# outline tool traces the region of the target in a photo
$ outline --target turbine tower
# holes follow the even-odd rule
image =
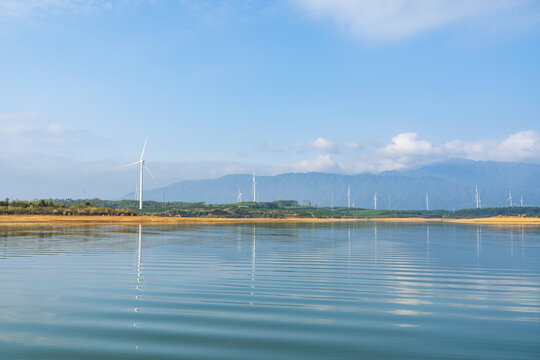
[[[523,199],[523,195],[521,195],[520,203],[521,207],[524,207]]]
[[[124,167],[129,166],[135,165],[139,165],[139,189],[138,187],[139,193],[139,209],[143,209],[143,168],[147,170],[147,172],[153,177],[151,178],[155,178],[146,165],[144,160],[143,158],[148,138],[146,138],[142,151],[141,155],[139,160],[130,164],[124,165]]]
[[[480,206],[480,196],[478,191],[478,187],[476,184],[475,192],[475,196],[476,208],[478,209]]]
[[[255,174],[253,174],[252,184],[253,198],[253,202],[256,202],[256,187],[257,183],[255,179]]]
[[[426,194],[426,210],[429,211],[429,196],[427,191]]]
[[[377,210],[377,195],[375,192],[374,199],[374,209]]]
[[[512,206],[513,208],[513,202],[511,190],[509,190],[509,198],[508,196],[507,202],[509,202],[511,208]]]
[[[237,203],[241,203],[242,201],[242,193],[237,185],[238,192]]]
[[[347,194],[348,202],[348,208],[352,207],[351,206],[351,198],[350,191],[350,187],[349,185]]]

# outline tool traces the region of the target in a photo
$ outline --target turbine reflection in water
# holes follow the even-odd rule
[[[477,224],[476,231],[476,255],[478,260],[480,258],[481,244],[481,235],[482,235],[481,231],[481,227],[478,225]]]
[[[252,263],[251,276],[251,291],[250,295],[252,296],[250,303],[250,305],[253,305],[253,299],[255,284],[255,280],[256,260],[256,228],[254,225],[253,229],[252,248],[252,254],[251,259]]]
[[[374,251],[375,257],[374,255],[375,268],[377,267],[378,253],[378,240],[377,229],[377,225],[375,222],[374,227]]]
[[[142,225],[138,225],[138,231],[137,254],[137,267],[136,271],[137,277],[137,284],[135,288],[139,293],[143,291],[142,284],[143,286],[142,261]],[[135,298],[136,302],[140,302],[142,295],[136,293]],[[134,308],[134,312],[137,313],[141,310],[138,306]],[[134,321],[133,326],[135,327],[139,327],[139,323],[135,322]]]
[[[429,260],[430,256],[430,226],[428,222],[426,225],[426,243],[427,257]]]

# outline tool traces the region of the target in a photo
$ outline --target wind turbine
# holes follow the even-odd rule
[[[478,191],[478,187],[476,184],[475,191],[475,197],[476,207],[477,209],[480,208],[480,195]]]
[[[349,185],[347,194],[348,200],[348,208],[352,207],[351,206],[351,196],[350,191],[350,187]]]
[[[521,195],[520,203],[521,207],[524,207],[523,200],[523,195]]]
[[[426,210],[429,211],[429,196],[427,191],[426,194]]]
[[[241,203],[242,201],[242,193],[239,188],[237,184],[238,194],[237,203]]]
[[[256,202],[256,187],[257,183],[255,179],[255,174],[253,174],[252,184],[253,198],[253,202]]]
[[[511,208],[512,206],[513,208],[513,202],[511,190],[509,190],[509,198],[508,196],[507,202],[509,202]]]
[[[375,192],[374,199],[374,209],[377,210],[377,195]]]
[[[124,167],[135,165],[139,165],[139,209],[143,209],[143,168],[147,170],[150,175],[154,178],[155,178],[148,168],[145,164],[145,162],[143,158],[148,138],[146,138],[142,151],[141,155],[139,160],[130,164],[124,165]]]

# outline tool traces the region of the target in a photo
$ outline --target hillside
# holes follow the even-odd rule
[[[540,206],[540,166],[531,164],[496,162],[485,162],[456,159],[449,161],[431,164],[418,168],[401,171],[384,172],[376,175],[371,174],[346,175],[322,173],[290,173],[273,176],[257,176],[257,201],[272,201],[280,199],[295,200],[302,204],[309,203],[320,206],[331,206],[333,196],[333,206],[347,206],[347,188],[351,186],[351,200],[356,207],[373,208],[373,197],[377,192],[378,202],[378,209],[425,209],[425,193],[429,193],[430,209],[445,209],[449,210],[474,207],[474,185],[478,184],[483,207],[499,207],[507,205],[508,191],[512,189],[514,204],[518,205],[522,194],[526,206]],[[251,184],[251,175],[247,174],[225,176],[217,179],[183,181],[161,188],[145,191],[145,200],[168,201],[202,202],[219,204],[235,202],[237,198],[237,185],[243,194],[243,199],[247,201],[252,199]],[[133,199],[133,192],[122,198]]]

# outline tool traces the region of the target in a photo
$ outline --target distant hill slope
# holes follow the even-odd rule
[[[493,207],[504,206],[511,188],[515,205],[519,204],[520,198],[523,194],[525,205],[540,206],[540,165],[486,161],[454,160],[430,164],[419,168],[402,171],[383,172],[377,175],[369,174],[345,175],[322,173],[289,173],[272,176],[257,176],[257,201],[271,201],[281,199],[296,200],[300,203],[308,201],[319,206],[330,206],[333,198],[334,206],[347,206],[347,188],[351,186],[351,200],[356,207],[373,208],[373,196],[377,193],[378,209],[425,209],[426,192],[429,193],[430,209],[454,209],[474,207],[474,185],[478,184],[483,207]],[[235,202],[237,198],[237,186],[242,190],[244,202],[252,199],[251,183],[252,175],[242,174],[225,176],[217,179],[183,181],[145,192],[145,200],[162,200],[164,194],[167,201],[185,201],[190,202],[203,201],[209,203],[228,203]],[[123,198],[133,199],[133,192]]]

